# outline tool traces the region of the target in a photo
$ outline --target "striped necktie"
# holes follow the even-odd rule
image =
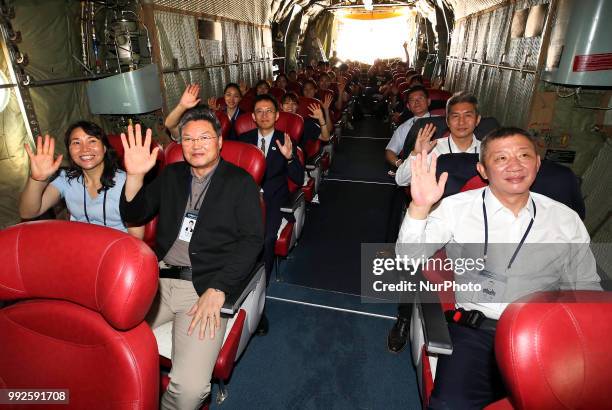
[[[265,154],[264,155],[266,154],[265,147],[266,147],[265,142],[265,138],[262,137],[261,139],[260,146],[261,151]]]

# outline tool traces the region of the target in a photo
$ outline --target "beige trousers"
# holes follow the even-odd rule
[[[199,324],[190,337],[187,333],[192,317],[186,314],[199,298],[191,281],[162,278],[159,283],[159,290],[151,309],[148,314],[146,319],[152,329],[173,320],[172,345],[172,368],[169,376],[171,380],[166,391],[162,396],[161,409],[191,410],[199,408],[210,392],[212,374],[217,357],[222,345],[227,323],[227,318],[221,318],[221,327],[216,330],[214,339],[210,339],[207,327],[205,339],[199,340]]]

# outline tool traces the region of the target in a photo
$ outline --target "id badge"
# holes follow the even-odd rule
[[[482,287],[481,292],[475,292],[474,297],[478,299],[473,302],[481,303],[498,302],[502,300],[506,289],[507,279],[504,275],[500,275],[486,270],[484,270],[479,273],[479,282]]]
[[[188,243],[190,242],[197,219],[197,213],[187,212],[184,217],[180,230],[178,239],[184,241]]]

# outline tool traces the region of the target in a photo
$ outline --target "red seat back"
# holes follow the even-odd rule
[[[223,139],[227,138],[231,130],[231,122],[228,117],[226,113],[223,111],[215,111],[215,113],[220,123],[221,127],[221,132]]]
[[[446,102],[453,95],[449,92],[444,90],[434,89],[427,89],[429,96],[430,100],[435,101],[442,101]]]
[[[240,135],[250,131],[257,128],[257,125],[253,119],[251,112],[239,115],[234,124],[234,129],[237,135]]]
[[[239,104],[239,107],[242,112],[248,113],[253,112],[254,106],[254,101],[255,97],[256,96],[247,94],[241,100]]]
[[[127,402],[130,409],[155,409],[158,404],[159,369],[156,343],[150,328],[143,321],[156,293],[158,281],[157,259],[151,250],[142,242],[120,231],[84,223],[61,221],[41,221],[16,225],[0,232],[0,255],[4,266],[0,273],[0,300],[25,300],[0,309],[0,378],[2,388],[69,389],[70,408],[124,408]]]
[[[293,92],[297,94],[298,96],[302,94],[302,84],[298,82],[289,82],[286,88],[288,92]]]
[[[258,185],[260,186],[265,172],[265,158],[259,148],[251,144],[235,141],[228,140],[223,142],[221,153],[221,157],[225,160],[246,170],[253,178]],[[173,142],[166,149],[166,165],[176,162],[184,161],[181,145]]]
[[[488,185],[488,182],[480,177],[480,175],[475,175],[474,177],[470,178],[460,190],[460,192],[463,192],[471,190],[478,189],[484,187]]]
[[[445,116],[446,113],[446,109],[444,108],[438,108],[430,110],[429,111],[430,115],[441,116]]]
[[[401,94],[409,88],[409,83],[407,82],[403,82],[397,85],[398,89],[398,92]]]
[[[299,98],[298,107],[298,112],[296,112],[304,118],[308,118],[311,113],[311,112],[308,108],[309,105],[313,104],[317,104],[321,105],[321,101],[315,98],[312,98],[300,96]]]
[[[304,124],[304,120],[300,115],[288,112],[280,112],[279,117],[275,125],[275,129],[279,130],[279,131],[288,133],[293,142],[299,144],[301,140],[303,134]]]
[[[574,292],[541,292],[524,299],[522,303],[512,303],[503,313],[496,328],[495,347],[496,359],[512,404],[517,409],[573,409],[608,408],[610,404],[610,370],[612,366],[612,356],[609,343],[612,337],[612,292],[578,291]]]
[[[281,88],[277,87],[272,87],[270,90],[270,94],[276,98],[276,99],[279,103],[280,104],[282,98],[286,91]]]

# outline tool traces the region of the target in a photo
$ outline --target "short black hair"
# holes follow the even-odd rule
[[[279,111],[278,101],[277,101],[275,97],[269,94],[260,94],[255,97],[253,107],[255,107],[258,102],[263,101],[270,101],[274,105],[275,111]]]
[[[179,141],[182,140],[182,129],[188,122],[201,120],[209,122],[212,125],[215,132],[218,137],[222,137],[221,125],[219,120],[213,110],[206,107],[197,106],[186,111],[182,116],[180,120],[178,125],[179,137]]]
[[[314,80],[308,79],[303,82],[302,89],[302,91],[307,84],[311,84],[314,88],[318,90],[318,86],[316,82]]]
[[[268,87],[269,90],[270,86],[270,85],[266,80],[262,79],[256,83],[255,88],[257,88],[261,85],[264,85]]]
[[[416,85],[407,89],[405,93],[404,94],[407,102],[410,95],[416,92],[423,92],[427,99],[428,97],[429,99],[429,94],[427,88],[422,85]]]
[[[287,100],[291,100],[297,103],[299,103],[299,98],[297,94],[293,92],[286,92],[281,99],[281,104],[284,104]]]
[[[533,146],[537,154],[537,146],[535,137],[530,133],[522,128],[516,127],[502,127],[492,131],[485,136],[481,142],[480,148],[480,152],[479,161],[484,165],[484,160],[488,146],[492,141],[517,135],[523,136],[527,138]]]
[[[455,105],[461,103],[469,103],[474,105],[475,111],[477,115],[479,114],[478,101],[476,97],[472,94],[466,91],[459,91],[452,95],[452,97],[447,101],[446,108],[446,116],[449,117],[450,109]]]

